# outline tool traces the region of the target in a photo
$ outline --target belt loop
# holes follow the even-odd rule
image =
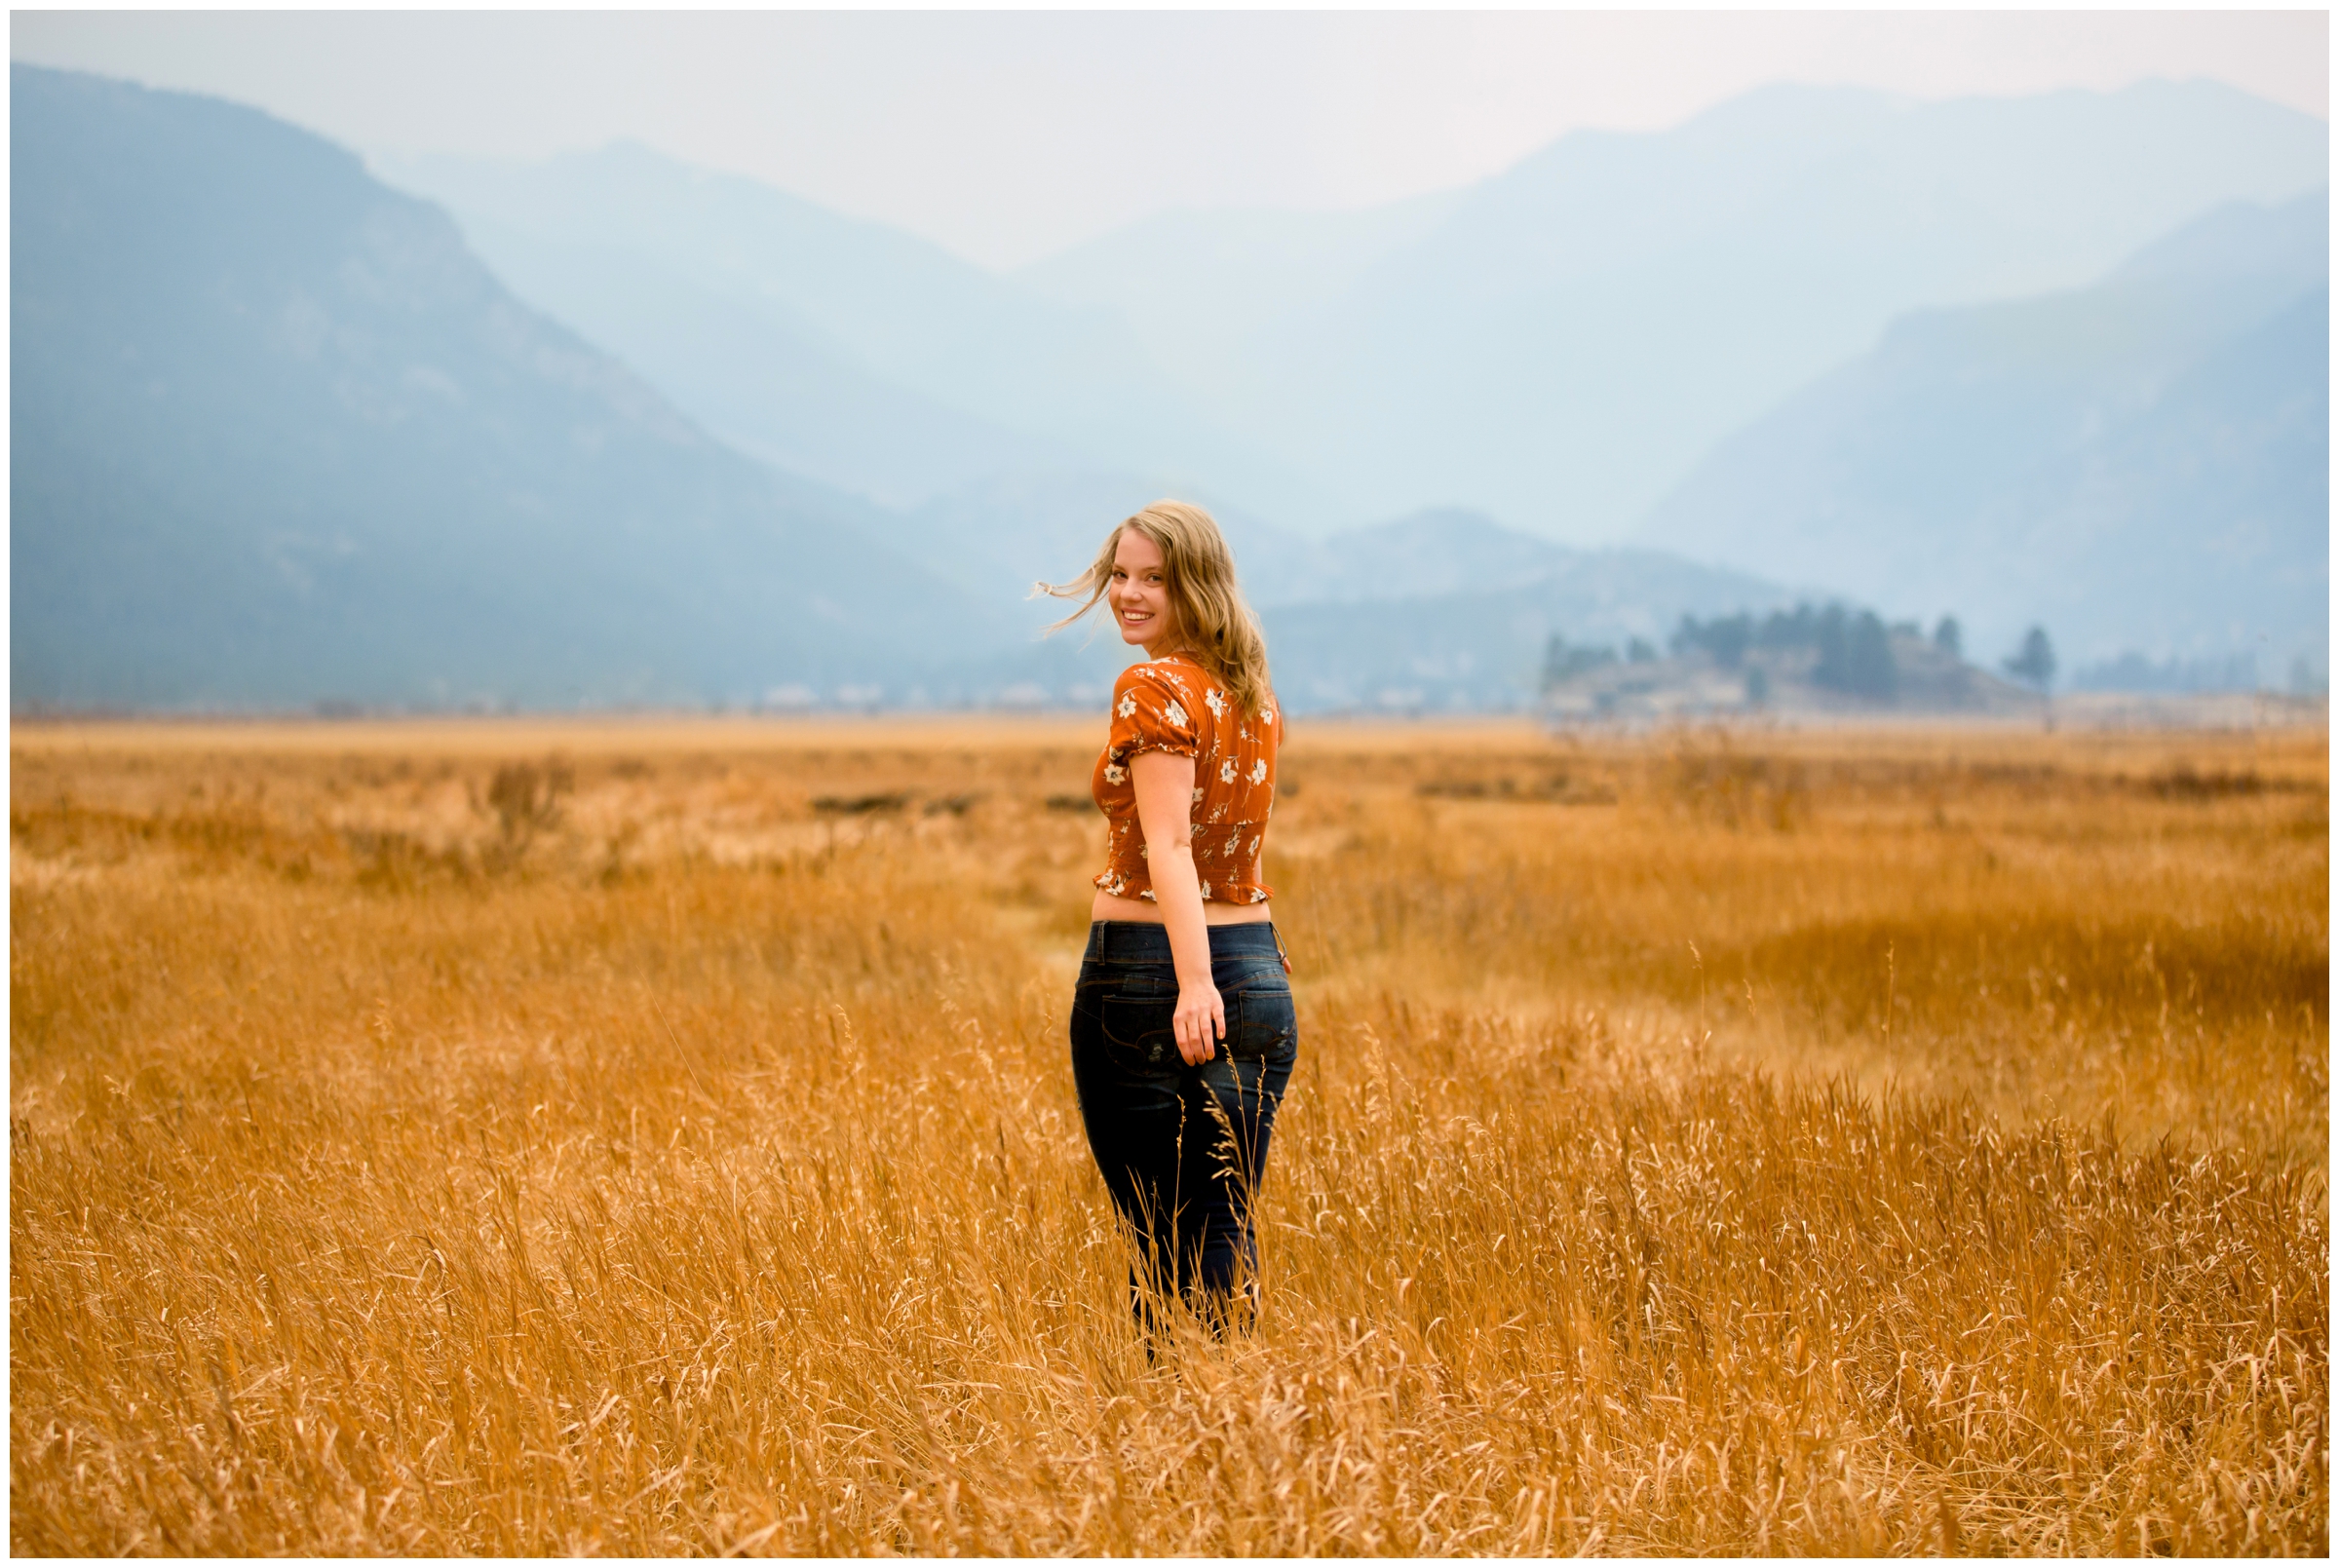
[[[1293,974],[1291,962],[1280,932],[1280,928],[1271,920],[1268,924],[1274,940],[1279,959],[1287,977]]]

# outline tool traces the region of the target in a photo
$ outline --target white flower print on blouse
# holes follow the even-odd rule
[[[1211,880],[1195,884],[1206,899],[1265,903],[1272,895],[1256,886],[1262,874],[1263,827],[1273,809],[1273,763],[1267,750],[1280,740],[1280,715],[1269,706],[1254,712],[1241,708],[1229,688],[1217,687],[1206,671],[1189,668],[1182,655],[1150,662],[1151,669],[1114,698],[1115,731],[1094,774],[1100,796],[1110,789],[1113,858],[1123,868],[1095,880],[1120,896],[1158,901],[1148,883],[1150,855],[1131,813],[1132,752],[1159,747],[1191,756],[1195,770],[1190,812],[1195,864]]]

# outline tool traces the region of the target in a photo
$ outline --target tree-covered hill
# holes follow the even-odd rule
[[[2320,664],[2328,629],[2328,197],[2320,192],[2276,207],[2234,203],[2177,230],[2090,287],[1975,308],[1916,313],[1894,325],[1874,350],[1822,377],[1719,445],[1642,529],[1648,545],[1829,586],[1896,615],[1959,615],[1982,656],[1996,657],[2030,624],[2046,624],[2076,665],[2130,654],[2197,660],[2265,650],[2269,676],[2297,655]]]

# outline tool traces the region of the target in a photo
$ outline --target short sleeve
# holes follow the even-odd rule
[[[1139,664],[1125,670],[1115,685],[1108,747],[1114,762],[1124,761],[1138,752],[1156,750],[1198,758],[1203,746],[1194,699],[1177,672],[1150,664]]]

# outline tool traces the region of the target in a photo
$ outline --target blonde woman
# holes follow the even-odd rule
[[[1134,1232],[1144,1268],[1131,1273],[1136,1315],[1152,1330],[1159,1303],[1182,1297],[1219,1333],[1256,1312],[1252,1201],[1263,1173],[1273,1121],[1297,1054],[1295,1013],[1260,866],[1284,725],[1268,681],[1263,636],[1236,583],[1233,560],[1214,519],[1194,505],[1160,500],[1118,524],[1082,577],[1044,592],[1085,601],[1058,629],[1106,604],[1125,640],[1147,654],[1119,677],[1092,793],[1108,820],[1107,867],[1095,877],[1090,939],[1074,996],[1070,1029],[1074,1076],[1088,1139],[1118,1211]]]

